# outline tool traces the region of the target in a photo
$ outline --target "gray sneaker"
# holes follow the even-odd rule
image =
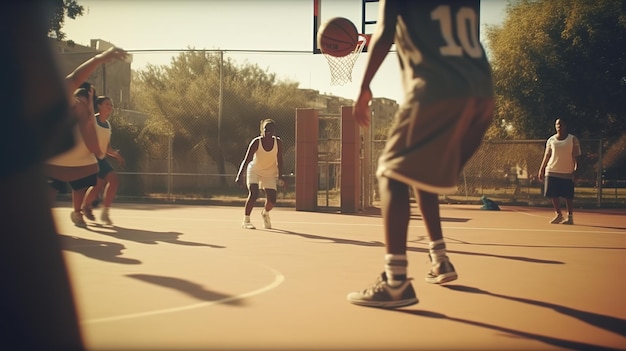
[[[83,228],[86,228],[87,226],[86,222],[84,221],[83,216],[81,212],[72,211],[71,214],[71,219],[75,226]]]
[[[445,259],[440,262],[435,264],[432,264],[431,269],[425,278],[425,281],[432,284],[441,284],[456,280],[458,276],[453,265],[452,265],[448,259]]]
[[[568,215],[568,216],[567,220],[564,220],[560,222],[561,224],[572,225],[574,224],[573,217],[573,216]]]
[[[391,287],[387,282],[386,274],[383,272],[377,279],[372,286],[358,292],[353,292],[347,295],[348,301],[354,304],[363,306],[383,308],[397,308],[417,304],[419,301],[416,296],[415,292],[409,279],[405,280],[399,287]]]
[[[92,221],[95,221],[96,219],[94,215],[91,207],[85,206],[84,208],[83,206],[82,212],[86,218]]]

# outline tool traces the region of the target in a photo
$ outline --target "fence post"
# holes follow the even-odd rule
[[[296,207],[296,211],[317,211],[318,180],[318,149],[319,127],[319,115],[317,109],[305,108],[296,108],[295,133],[295,150],[296,154],[295,175]]]
[[[173,176],[173,136],[170,134],[168,134],[168,146],[167,169],[167,197],[169,201],[173,200],[172,188]]]
[[[602,139],[601,139],[599,140],[598,141],[598,156],[597,177],[597,206],[601,208],[602,200],[602,174],[603,170],[602,157]]]
[[[360,148],[361,144],[359,128],[355,120],[352,115],[352,106],[342,106],[341,111],[341,183],[340,187],[341,191],[341,213],[355,213],[359,210],[361,185]]]

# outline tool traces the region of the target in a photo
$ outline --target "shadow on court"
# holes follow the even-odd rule
[[[626,252],[626,247],[595,246],[585,246],[563,245],[547,245],[517,244],[495,243],[475,243],[453,238],[446,235],[446,241],[453,242],[467,245],[486,246],[508,247],[529,248],[547,248],[570,249],[575,249],[584,250],[588,249],[611,250],[625,250]]]
[[[577,319],[588,324],[617,334],[622,336],[626,336],[626,320],[614,317],[591,312],[584,311],[556,304],[519,297],[508,296],[490,292],[478,288],[460,285],[442,285],[446,288],[455,291],[473,294],[481,294],[504,299],[550,309],[563,314]]]
[[[87,239],[69,235],[59,234],[59,236],[63,250],[78,253],[83,255],[86,257],[108,262],[124,264],[141,264],[141,261],[136,259],[121,257],[123,255],[122,251],[126,249],[124,245],[115,242],[99,241]]]
[[[174,277],[146,274],[130,274],[126,276],[140,281],[175,290],[183,293],[193,298],[203,301],[223,301],[222,303],[230,305],[239,306],[245,305],[245,301],[234,296],[213,291],[207,289],[201,285],[187,280]]]
[[[420,310],[408,310],[403,309],[394,311],[397,312],[404,313],[420,317],[435,319],[442,319],[487,329],[503,333],[508,334],[513,338],[527,339],[534,340],[553,346],[574,350],[604,350],[611,351],[620,349],[604,347],[596,345],[557,338],[522,331],[482,322],[467,319],[451,317],[444,314],[430,311]]]
[[[384,247],[384,243],[377,241],[363,241],[337,238],[312,234],[302,233],[276,229],[272,229],[271,231],[279,234],[294,235],[309,239],[326,241],[331,244],[338,244],[364,246],[377,247]],[[455,254],[496,258],[534,263],[549,264],[563,264],[563,262],[552,260],[547,260],[527,257],[491,254],[477,252],[453,250],[449,249],[447,253]],[[407,247],[407,251],[428,254],[428,248]],[[428,241],[426,237],[420,237],[416,240],[412,240],[411,242],[423,242],[425,245]],[[494,246],[498,244],[490,244]],[[505,247],[509,245],[501,245]]]
[[[118,239],[131,241],[146,244],[158,244],[159,242],[179,245],[192,246],[199,246],[217,248],[226,248],[223,246],[178,240],[183,233],[175,232],[160,232],[115,226],[107,226],[99,224],[95,224],[94,226],[88,226],[87,230],[100,234],[110,236]]]

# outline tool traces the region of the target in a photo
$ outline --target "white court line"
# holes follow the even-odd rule
[[[529,216],[535,217],[550,218],[542,215],[534,214],[533,214],[518,210],[514,209],[511,209],[511,211],[516,213],[523,214]]]
[[[91,324],[116,321],[137,318],[166,314],[201,308],[213,305],[221,304],[240,299],[251,297],[271,290],[279,286],[285,279],[284,275],[271,267],[264,265],[263,266],[274,273],[275,278],[273,282],[268,285],[258,289],[245,293],[213,301],[204,302],[195,304],[171,308],[150,311],[102,318],[90,319],[81,321],[81,324]]]
[[[556,232],[579,233],[592,233],[588,230],[571,230],[572,226],[567,226],[567,229],[541,229],[519,228],[489,227],[463,227],[447,226],[442,223],[442,229],[467,230],[503,231],[530,232]],[[280,221],[281,224],[300,224],[324,226],[349,226],[372,227],[382,227],[384,224],[358,223],[321,222],[286,221]],[[204,218],[182,217],[156,217],[148,216],[144,217],[119,215],[120,218],[149,219],[185,221],[195,220],[196,221],[233,222],[239,223],[239,220],[210,219]],[[615,229],[615,231],[602,231],[594,230],[593,234],[626,234],[626,231],[620,231],[619,229]],[[415,228],[424,228],[424,226],[411,224],[410,227]]]

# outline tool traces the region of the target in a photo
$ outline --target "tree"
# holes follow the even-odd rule
[[[553,129],[554,120],[559,117],[568,118],[570,129],[581,138],[602,138],[606,143],[605,148],[617,141],[626,131],[626,41],[626,17],[623,0],[580,1],[576,0],[521,0],[508,5],[506,21],[500,26],[488,26],[487,31],[493,69],[497,103],[496,120],[489,135],[512,138],[545,138]]]
[[[250,140],[260,133],[259,126],[262,119],[271,118],[276,121],[279,132],[293,135],[295,108],[306,106],[304,96],[299,92],[297,83],[278,81],[275,76],[255,65],[249,64],[238,65],[230,59],[223,59],[219,52],[202,51],[190,49],[173,58],[170,66],[148,66],[145,70],[137,72],[132,85],[135,108],[150,116],[141,138],[149,138],[149,135],[164,134],[173,135],[175,158],[183,163],[198,151],[203,151],[217,164],[219,174],[226,174],[226,164],[239,165]],[[293,147],[293,137],[283,138],[285,149]],[[220,87],[223,102],[220,106]],[[222,81],[220,86],[220,68]]]
[[[83,16],[84,7],[78,4],[77,0],[52,0],[52,11],[49,30],[49,36],[56,38],[57,40],[61,40],[65,39],[65,34],[62,30],[66,14],[69,19],[74,19],[79,16]]]

